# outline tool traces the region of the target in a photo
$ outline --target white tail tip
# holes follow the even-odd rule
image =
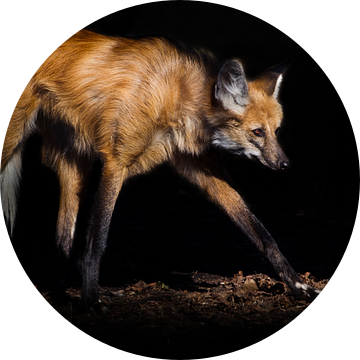
[[[12,235],[14,228],[15,221],[17,209],[17,197],[20,183],[22,166],[21,151],[16,151],[2,172],[0,176],[1,201],[5,219],[8,225],[9,225],[10,235]]]

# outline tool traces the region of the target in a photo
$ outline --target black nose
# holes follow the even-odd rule
[[[283,171],[288,169],[290,165],[289,161],[280,161],[279,164],[279,169]]]

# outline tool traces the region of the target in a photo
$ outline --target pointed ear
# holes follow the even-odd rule
[[[282,80],[283,74],[290,64],[292,60],[288,60],[282,64],[275,67],[269,70],[262,76],[258,79],[259,83],[261,83],[261,86],[267,95],[270,96],[277,98]]]
[[[248,86],[243,68],[239,61],[235,60],[230,60],[225,63],[220,70],[218,76],[217,83],[215,89],[215,96],[219,101],[224,108],[239,113],[243,113],[248,102]]]

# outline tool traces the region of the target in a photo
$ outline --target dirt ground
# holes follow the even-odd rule
[[[286,325],[304,311],[310,303],[303,300],[295,300],[285,285],[263,274],[245,276],[240,272],[232,277],[225,277],[203,273],[179,273],[173,272],[166,283],[158,282],[146,283],[142,280],[119,287],[101,287],[101,299],[107,306],[108,312],[99,314],[83,314],[80,305],[80,293],[78,288],[71,288],[61,294],[49,291],[41,293],[55,309],[71,323],[88,334],[107,344],[135,354],[159,358],[202,358],[225,354],[251,345],[271,335]],[[317,281],[309,272],[301,276],[307,283],[319,289],[323,289],[328,280]]]

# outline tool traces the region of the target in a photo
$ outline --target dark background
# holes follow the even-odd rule
[[[309,271],[319,279],[331,277],[342,257],[351,234],[357,210],[359,187],[359,174],[357,150],[349,119],[338,95],[329,80],[321,69],[305,51],[279,30],[252,16],[230,8],[201,2],[162,2],[138,6],[112,14],[90,25],[89,29],[111,35],[166,35],[182,41],[188,45],[204,47],[214,52],[222,59],[238,57],[242,60],[247,74],[251,78],[289,58],[293,60],[283,80],[280,96],[284,111],[284,121],[279,140],[292,163],[291,172],[278,173],[257,164],[225,153],[221,154],[224,163],[238,188],[250,207],[268,229],[289,261],[298,272]],[[177,176],[171,169],[164,165],[149,174],[135,178],[124,186],[117,203],[109,236],[109,248],[102,265],[101,284],[110,285],[122,284],[135,278],[150,281],[171,281],[171,271],[196,271],[231,276],[241,270],[246,274],[263,272],[271,274],[271,270],[264,266],[256,251],[239,230],[198,190]],[[13,242],[17,255],[30,278],[40,290],[77,283],[78,279],[56,251],[54,242],[59,192],[55,174],[40,165],[39,139],[34,137],[29,142],[24,155],[24,169],[18,217]],[[93,172],[93,180],[89,187],[88,200],[79,223],[85,224],[86,212],[96,185],[99,169],[97,164]]]

